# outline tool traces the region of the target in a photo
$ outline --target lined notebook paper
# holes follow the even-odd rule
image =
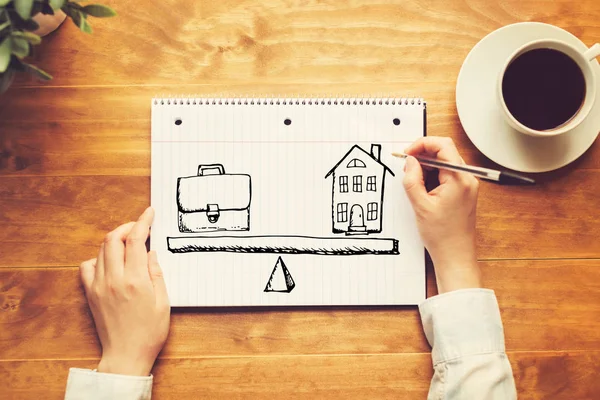
[[[152,145],[151,202],[156,211],[151,237],[151,248],[156,251],[164,273],[172,306],[351,305],[385,305],[416,304],[425,299],[425,273],[424,248],[417,231],[414,215],[402,186],[404,161],[390,156],[425,134],[425,103],[420,99],[209,99],[205,98],[165,99],[152,99]]]

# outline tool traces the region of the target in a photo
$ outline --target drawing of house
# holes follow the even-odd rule
[[[328,173],[325,177],[333,176],[332,189],[332,227],[333,233],[360,234],[379,233],[382,229],[384,186],[385,177],[387,172],[394,176],[393,172],[381,161],[381,144],[372,144],[370,154],[359,146],[355,144]]]

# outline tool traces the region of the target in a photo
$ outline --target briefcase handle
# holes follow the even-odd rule
[[[209,175],[217,175],[217,174],[213,173],[210,173],[206,174],[206,171],[213,170],[218,170],[218,176],[219,175],[222,175],[226,173],[222,164],[203,164],[198,166],[198,176]]]

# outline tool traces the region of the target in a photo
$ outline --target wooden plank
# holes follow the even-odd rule
[[[161,357],[291,354],[323,354],[402,353],[427,352],[429,347],[424,337],[416,307],[290,307],[286,308],[198,308],[173,310],[170,335]],[[485,284],[496,290],[504,322],[507,348],[511,350],[600,350],[600,305],[597,300],[600,296],[600,260],[544,261],[525,261],[481,262]],[[0,269],[0,357],[4,359],[99,357],[99,345],[76,268],[34,269]],[[433,274],[429,274],[428,294],[435,294]]]
[[[0,121],[0,175],[26,176],[37,175],[129,175],[148,176],[150,172],[150,122],[141,120],[100,121],[87,118],[81,121]],[[29,112],[34,112],[33,108],[27,106],[15,112],[24,117]],[[94,111],[103,112],[99,106]]]
[[[74,266],[86,259],[94,257],[105,234],[119,225],[136,218],[149,203],[149,177],[115,176],[31,177],[0,177],[0,267],[43,266]],[[600,218],[592,218],[600,208],[600,197],[595,194],[600,178],[600,170],[579,170],[576,177],[564,175],[532,187],[502,187],[482,182],[478,212],[479,259],[532,258],[542,257],[555,258],[600,258],[600,246],[596,245],[600,233]]]
[[[600,259],[589,260],[514,260],[487,262],[480,262],[484,285],[494,289],[498,298],[504,324],[506,347],[510,350],[600,350],[600,303],[596,300],[600,298]],[[599,322],[589,324],[592,319]]]
[[[174,253],[203,252],[259,253],[305,254],[342,256],[351,255],[398,255],[398,240],[390,238],[340,237],[315,237],[284,235],[268,235],[263,236],[195,236],[167,237],[167,244],[168,250]]]
[[[38,88],[22,89],[0,97],[0,175],[135,175],[148,176],[150,172],[150,99],[160,93],[179,93],[203,95],[242,96],[290,95],[323,96],[340,93],[350,96],[361,96],[365,94],[375,94],[383,96],[398,96],[410,93],[424,97],[428,102],[428,133],[432,135],[451,136],[467,162],[490,167],[498,167],[476,150],[462,130],[456,113],[454,99],[454,76],[449,76],[443,86],[437,81],[388,83],[364,83],[348,86],[344,84],[322,84],[300,85],[296,84],[268,85],[261,84],[200,86],[109,88],[62,88],[43,90]],[[536,174],[536,178],[546,181],[561,177],[565,182],[574,170],[589,169],[600,169],[600,146],[596,143],[584,156],[558,173]]]
[[[595,193],[600,181],[600,170],[585,170],[577,171],[565,169],[554,173],[541,176],[536,184],[529,187],[519,186],[504,189],[499,185],[487,182],[481,183],[477,211],[478,253],[480,259],[513,258],[600,258],[600,248],[596,240],[600,233],[600,218],[596,218],[600,209],[600,197]]]
[[[146,177],[100,176],[96,177],[30,177],[0,178],[0,264],[4,266],[37,266],[78,265],[82,261],[96,256],[100,242],[105,234],[119,225],[130,220],[136,220],[149,203],[149,189],[150,179]]]
[[[283,392],[286,398],[295,399],[325,398],[329,399],[416,398],[426,398],[432,373],[430,354],[418,354],[287,356],[195,358],[169,359],[158,361],[153,371],[154,376],[153,399],[195,399],[199,398],[222,399],[238,398],[269,399],[280,397]],[[600,382],[597,378],[597,367],[600,362],[600,351],[587,352],[514,352],[508,354],[515,378],[519,399],[588,400],[595,399],[600,388]],[[94,368],[98,360],[32,360],[27,361],[0,361],[0,384],[3,388],[4,395],[13,400],[34,398],[63,399],[69,367]]]
[[[56,77],[47,85],[138,85],[183,83],[280,82],[340,82],[447,81],[447,77],[455,78],[462,61],[476,42],[486,34],[506,24],[523,21],[538,21],[552,23],[569,30],[590,45],[596,41],[599,33],[596,15],[600,15],[600,5],[594,0],[545,2],[542,8],[539,2],[515,0],[493,1],[488,0],[433,2],[425,0],[402,1],[302,2],[235,0],[183,3],[177,0],[149,1],[140,9],[139,3],[106,0],[120,13],[118,17],[105,20],[91,19],[94,35],[82,35],[69,21],[34,50],[33,61]],[[32,79],[24,79],[19,85],[40,85]]]
[[[319,307],[247,308],[194,308],[176,309],[172,311],[171,330],[167,344],[162,353],[163,357],[206,355],[222,355],[353,353],[423,352],[429,349],[421,329],[418,312],[415,307]],[[93,322],[80,284],[77,270],[70,268],[51,269],[0,269],[0,350],[0,359],[50,358],[71,357],[98,357],[100,349]]]

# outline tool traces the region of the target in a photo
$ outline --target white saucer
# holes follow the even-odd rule
[[[516,131],[505,122],[497,97],[497,79],[503,64],[516,49],[528,42],[540,39],[559,39],[585,51],[588,47],[572,34],[558,27],[541,23],[526,22],[505,26],[487,35],[470,51],[462,66],[457,80],[456,93],[456,101],[459,118],[467,135],[476,147],[491,160],[505,167],[522,172],[543,172],[557,169],[570,163],[582,155],[594,142],[600,130],[600,101],[598,96],[587,118],[574,130],[555,137],[531,137]],[[592,67],[600,83],[600,67],[596,59]]]

